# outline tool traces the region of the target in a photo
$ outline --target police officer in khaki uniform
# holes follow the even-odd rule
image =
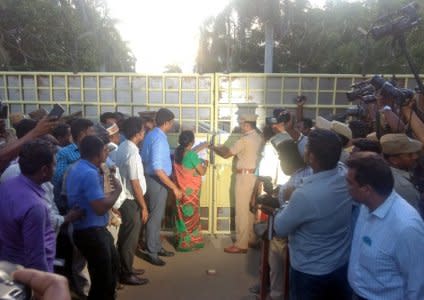
[[[240,128],[243,135],[233,146],[229,148],[223,145],[215,146],[211,146],[211,150],[215,151],[215,153],[224,158],[228,158],[233,156],[237,157],[236,168],[235,195],[236,231],[236,240],[235,244],[223,250],[228,253],[246,253],[249,241],[253,239],[253,222],[254,216],[249,209],[249,202],[255,185],[256,179],[255,173],[259,161],[260,155],[263,145],[263,141],[256,129],[256,125],[257,115],[246,114],[239,117]]]

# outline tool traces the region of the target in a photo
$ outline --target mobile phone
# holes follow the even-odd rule
[[[62,106],[58,104],[54,104],[53,108],[52,109],[48,115],[49,118],[53,118],[58,119],[62,116],[65,110],[64,110]]]
[[[17,267],[19,266],[5,261],[0,261],[0,299],[11,299],[28,300],[32,298],[30,289],[24,285],[17,282],[13,281],[12,273],[22,267]]]

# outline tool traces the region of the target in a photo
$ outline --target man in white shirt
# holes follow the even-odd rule
[[[119,147],[116,154],[116,164],[120,171],[124,191],[126,195],[126,199],[119,209],[122,217],[122,223],[119,230],[118,239],[118,251],[120,256],[121,266],[120,282],[123,284],[136,285],[146,284],[149,280],[136,276],[143,274],[145,270],[137,270],[132,267],[135,252],[141,227],[141,222],[146,223],[148,219],[148,211],[144,196],[146,192],[146,184],[142,162],[137,145],[144,139],[144,129],[142,119],[138,117],[131,117],[124,121],[122,128],[126,139]]]
[[[382,158],[376,154],[370,153],[355,153],[347,162],[348,169],[347,178],[350,193],[354,199],[362,203],[354,232],[348,272],[348,279],[351,286],[358,299],[388,300],[403,299],[424,299],[424,278],[421,273],[424,268],[424,223],[417,211],[404,199],[394,191],[394,180],[390,168]]]

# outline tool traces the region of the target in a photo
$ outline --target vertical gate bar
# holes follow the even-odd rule
[[[335,114],[336,114],[336,106],[335,108],[336,102],[337,90],[338,78],[339,77],[335,76],[332,78],[334,79],[333,82],[333,103],[332,101],[333,106],[332,113]]]
[[[68,115],[70,112],[70,106],[69,101],[70,103],[69,95],[70,91],[69,86],[69,74],[65,74],[65,100],[66,106],[65,110]]]
[[[96,79],[96,91],[97,113],[97,117],[99,118],[101,113],[100,102],[100,81],[101,75],[97,74]]]

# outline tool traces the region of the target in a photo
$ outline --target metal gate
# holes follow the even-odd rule
[[[326,74],[243,74],[239,73],[223,74],[156,74],[118,73],[76,73],[26,72],[0,72],[0,98],[10,106],[10,112],[21,112],[28,113],[39,108],[50,110],[54,103],[60,103],[68,113],[73,113],[81,110],[84,117],[97,121],[101,113],[109,111],[120,111],[126,114],[135,115],[142,111],[153,111],[165,106],[173,111],[176,117],[177,125],[174,133],[169,134],[169,140],[172,147],[176,147],[179,130],[188,129],[195,131],[197,141],[209,141],[213,133],[217,133],[216,143],[232,143],[238,136],[232,132],[237,125],[237,115],[241,113],[256,113],[259,117],[258,122],[259,128],[263,125],[265,118],[275,107],[295,108],[294,98],[299,95],[304,95],[308,98],[304,111],[305,116],[314,119],[319,115],[326,117],[330,115],[340,113],[350,106],[346,99],[345,94],[353,82],[362,80],[363,76],[355,74],[342,75]],[[232,195],[231,172],[232,161],[217,158],[204,177],[201,194],[201,219],[203,230],[212,233],[227,233],[233,230],[234,200]],[[416,86],[412,76],[399,75],[401,86],[412,88]]]

